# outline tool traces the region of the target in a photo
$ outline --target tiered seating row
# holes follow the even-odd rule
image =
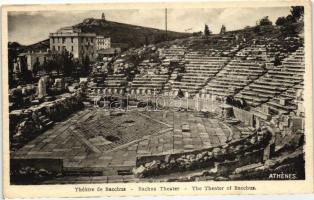
[[[190,52],[185,55],[185,72],[181,74],[181,78],[173,82],[172,86],[172,90],[180,90],[184,92],[188,92],[191,96],[195,94],[206,84],[206,82],[210,79],[216,75],[225,64],[229,61],[229,57],[220,57],[210,56],[202,54],[195,52]]]
[[[259,52],[257,51],[265,52],[260,46],[254,46],[252,47],[248,47],[243,49],[239,51],[235,57],[216,75],[214,79],[213,79],[206,85],[204,89],[205,93],[217,96],[225,97],[226,96],[233,95],[242,89],[246,86],[251,82],[256,79],[263,74],[266,70],[262,61],[257,61],[253,59],[246,59],[247,57],[251,57],[257,56],[254,54],[249,54],[249,52]]]
[[[127,81],[127,77],[123,74],[111,74],[113,75],[108,75],[105,80],[104,83],[104,87],[112,89],[121,89],[126,87],[128,82]]]
[[[303,80],[304,68],[304,58],[303,48],[299,48],[296,52],[293,53],[287,58],[282,62],[282,65],[276,66],[272,69],[268,70],[266,74],[259,78],[243,89],[240,93],[235,96],[237,98],[246,100],[249,105],[253,106],[257,106],[275,97],[284,92],[288,89],[299,83]]]
[[[163,89],[164,84],[168,81],[169,75],[165,74],[145,74],[147,75],[138,74],[134,78],[130,88],[133,89],[149,89],[153,90],[160,91]]]
[[[278,96],[277,96],[273,98],[269,101],[264,104],[267,105],[271,113],[275,115],[288,114],[292,111],[294,111],[298,109],[297,101],[303,101],[303,95],[302,97],[303,87],[303,82],[300,83],[287,90]]]

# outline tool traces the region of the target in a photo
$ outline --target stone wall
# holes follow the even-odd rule
[[[71,113],[75,112],[80,109],[83,108],[82,97],[81,93],[78,91],[75,93],[71,93],[64,94],[59,96],[56,100],[42,103],[42,104],[25,109],[11,111],[9,115],[9,123],[10,132],[9,130],[10,138],[10,145],[11,151],[22,146],[26,143],[40,134],[48,128],[52,126],[54,122],[61,121],[68,117]]]
[[[63,160],[61,159],[46,158],[30,159],[24,159],[18,158],[20,159],[10,159],[10,167],[12,170],[17,169],[21,169],[21,168],[26,166],[31,167],[37,169],[44,169],[48,171],[61,173],[63,169]]]
[[[157,101],[155,100],[153,101],[157,102],[160,108],[166,108],[181,109],[199,111],[207,111],[219,113],[219,103],[211,99],[199,98],[193,98],[195,99],[189,98],[176,98],[164,96],[165,97],[157,97]]]
[[[20,159],[10,159],[10,183],[16,185],[30,185],[39,184],[46,180],[53,179],[62,174],[63,168],[63,163],[62,159],[52,159],[44,158],[46,159],[41,158],[35,159],[24,159],[18,158]]]
[[[236,107],[233,107],[234,114],[236,119],[240,120],[241,121],[246,125],[248,126],[252,126],[253,122],[253,114],[249,111],[243,110]]]
[[[249,164],[263,162],[264,150],[273,136],[267,130],[262,132],[258,132],[241,139],[232,141],[224,146],[220,146],[194,151],[175,154],[143,156],[137,158],[136,167],[133,172],[136,176],[143,177],[157,176],[162,174],[166,174],[183,171],[193,170],[203,168],[212,168],[216,165],[218,170],[215,174],[221,174],[230,173],[237,167]]]

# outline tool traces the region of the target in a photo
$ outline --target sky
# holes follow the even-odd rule
[[[8,27],[9,41],[14,41],[24,45],[29,45],[48,38],[50,33],[57,31],[60,27],[74,25],[81,22],[86,18],[100,18],[104,11],[107,20],[155,28],[164,29],[165,23],[164,9],[131,9],[129,10],[121,10],[65,11],[47,11],[25,12],[10,12],[8,16]],[[224,8],[172,9],[168,9],[168,29],[173,31],[184,32],[196,32],[204,30],[204,25],[208,24],[210,30],[214,33],[218,33],[223,23],[228,30],[235,30],[243,28],[246,26],[254,26],[258,20],[265,16],[269,16],[269,19],[274,23],[278,17],[288,15],[290,11],[289,7],[266,7],[262,8]]]

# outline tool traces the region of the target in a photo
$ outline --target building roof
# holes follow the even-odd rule
[[[47,55],[50,53],[45,51],[44,52],[40,51],[41,52],[32,52],[28,51],[30,52],[24,52],[17,55],[20,57],[28,55]]]
[[[102,35],[97,35],[96,38],[103,39],[108,39],[109,38],[110,40],[110,37],[106,37]]]
[[[65,27],[58,29],[57,33],[58,32],[59,32],[66,33],[64,32],[71,33],[80,33],[81,31],[81,29],[72,27],[73,26],[67,26],[69,27]]]
[[[81,32],[83,31],[79,28],[74,27],[70,26],[71,27],[64,27],[57,30],[56,32],[52,33],[49,34],[50,37],[54,37],[67,36],[83,36],[92,37],[96,37],[96,33],[89,33]]]
[[[121,50],[121,48],[108,48],[106,49],[101,49],[96,52],[99,54],[108,54],[106,55],[111,54],[119,53]]]

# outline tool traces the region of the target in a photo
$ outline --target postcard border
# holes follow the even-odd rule
[[[137,3],[91,4],[62,4],[5,6],[2,8],[2,65],[3,113],[3,175],[4,194],[6,198],[31,197],[85,197],[108,196],[131,196],[164,195],[201,195],[234,194],[298,194],[313,193],[314,188],[313,179],[313,150],[312,107],[312,41],[311,32],[312,28],[311,23],[311,2],[308,0],[294,1],[290,0],[270,1],[231,1],[209,2],[187,3]],[[135,9],[180,8],[193,8],[244,7],[283,7],[292,5],[299,5],[304,6],[305,12],[304,20],[305,46],[305,75],[304,81],[305,117],[305,133],[306,137],[305,152],[305,160],[306,180],[302,181],[237,181],[215,182],[198,182],[180,183],[176,182],[166,183],[123,183],[123,185],[128,188],[128,192],[109,192],[77,193],[74,188],[77,186],[91,186],[95,188],[107,186],[114,187],[122,185],[122,183],[94,184],[45,185],[25,186],[9,185],[9,135],[8,131],[9,125],[8,118],[9,114],[8,109],[8,68],[7,59],[8,30],[7,13],[14,11],[62,10],[89,10],[122,9]],[[234,185],[243,186],[247,185],[255,186],[258,190],[250,191],[204,191],[196,192],[192,190],[191,185],[196,186],[202,186],[206,185],[213,186],[219,186]],[[141,192],[137,191],[137,186],[144,186],[158,187],[163,186],[177,186],[183,189],[179,192]]]

